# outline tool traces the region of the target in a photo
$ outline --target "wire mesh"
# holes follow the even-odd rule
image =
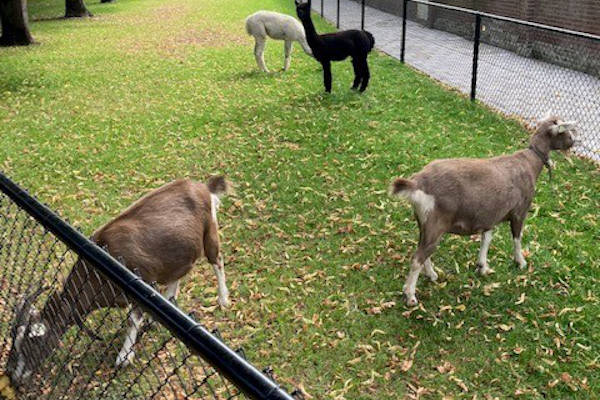
[[[110,281],[91,264],[85,261],[0,191],[0,373],[10,376],[20,399],[159,399],[172,400],[195,399],[237,399],[248,398],[212,366],[198,356],[161,324],[141,309],[132,296]],[[127,362],[117,367],[116,360],[119,355]],[[301,394],[296,392],[295,398],[301,398]]]
[[[482,42],[480,52],[478,83],[478,99],[508,114],[521,116],[530,126],[534,124],[535,120],[549,112],[559,115],[563,118],[576,121],[581,144],[575,146],[574,152],[600,161],[600,88],[600,41],[583,38],[484,17],[482,23]]]
[[[583,34],[579,36],[538,26],[527,26],[495,16],[487,15],[482,17],[481,34],[476,82],[476,98],[505,114],[518,117],[530,125],[549,111],[565,119],[578,121],[579,144],[572,150],[578,154],[600,162],[600,40]],[[472,11],[449,9],[430,3],[408,0],[405,45],[405,62],[441,82],[467,95],[471,94],[476,16]],[[394,57],[401,58],[403,0],[367,0],[364,14],[365,28],[374,35],[377,48]],[[313,9],[318,13],[323,8],[325,18],[333,23],[339,22],[340,29],[360,29],[363,16],[362,0],[340,0],[339,14],[336,0],[312,0]]]

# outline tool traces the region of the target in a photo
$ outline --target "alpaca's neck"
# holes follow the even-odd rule
[[[315,28],[311,18],[310,15],[301,19],[302,24],[303,24],[306,36],[306,38],[308,42],[311,47],[318,42],[319,38],[319,36]]]

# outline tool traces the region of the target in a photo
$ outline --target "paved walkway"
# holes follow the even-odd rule
[[[486,44],[481,44],[477,88],[477,99],[509,115],[518,115],[531,124],[550,111],[566,119],[579,121],[578,130],[583,143],[576,151],[600,162],[600,80],[586,74],[544,62],[520,56],[512,52]],[[415,22],[408,21],[405,59],[407,63],[440,81],[458,89],[465,94],[470,94],[473,42],[447,32],[426,28]],[[402,21],[400,17],[366,6],[365,28],[375,36],[377,48],[394,57],[399,59]],[[340,0],[340,29],[360,29],[361,4],[348,0]],[[336,0],[316,0],[312,1],[313,10],[320,12],[322,1],[324,1],[324,17],[335,24],[336,18]]]

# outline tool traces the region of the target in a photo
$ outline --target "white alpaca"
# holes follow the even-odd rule
[[[264,60],[264,52],[267,36],[273,39],[285,41],[284,49],[285,53],[284,70],[289,69],[291,58],[292,42],[295,41],[299,42],[305,53],[312,56],[312,52],[306,40],[304,28],[300,22],[291,16],[279,13],[268,11],[259,11],[246,18],[246,31],[255,38],[255,47],[254,52],[257,64],[260,69],[265,72],[269,72]]]

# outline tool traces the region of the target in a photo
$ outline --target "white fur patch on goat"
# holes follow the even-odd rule
[[[211,214],[214,222],[217,224],[217,212],[219,208],[221,202],[218,196],[214,194],[211,193]]]
[[[425,222],[429,213],[432,211],[435,205],[435,200],[434,196],[427,194],[421,190],[416,190],[409,193],[408,198],[412,204],[421,222]]]

